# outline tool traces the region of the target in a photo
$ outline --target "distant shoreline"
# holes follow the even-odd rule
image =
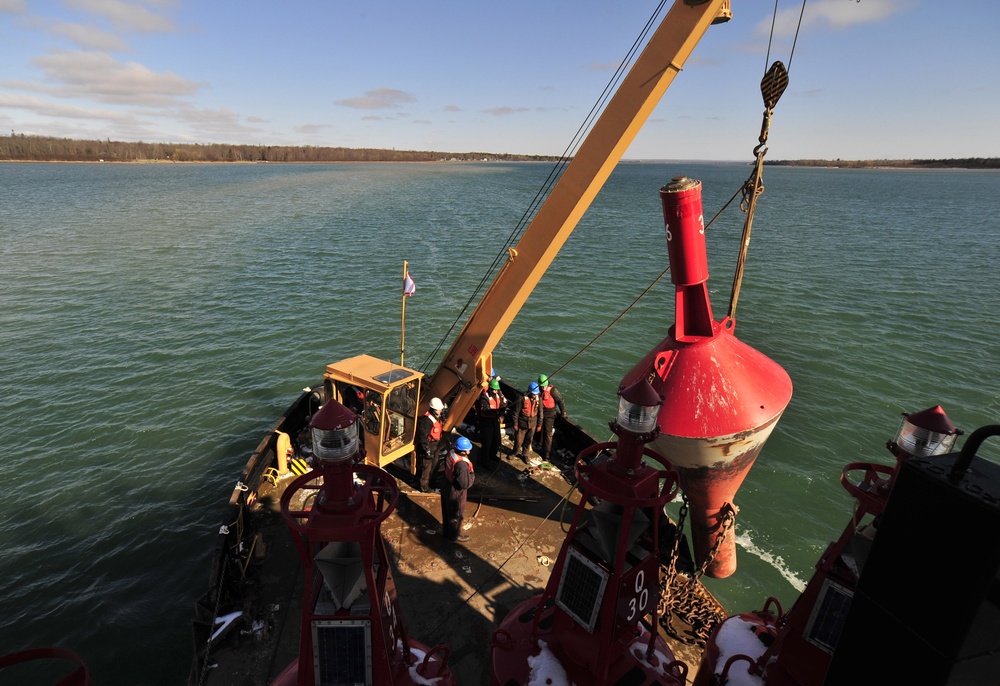
[[[402,164],[419,164],[485,162],[497,161],[506,162],[523,162],[527,163],[550,162],[559,158],[505,159],[497,158],[491,159],[446,159],[424,160],[319,160],[276,162],[266,161],[185,160],[162,159],[116,160],[34,159],[8,159],[0,158],[0,164],[73,164],[98,165],[102,164],[129,165],[211,165],[308,164],[370,164],[379,163]]]
[[[548,163],[559,161],[559,157],[505,155],[487,155],[471,157],[443,157],[432,159],[334,159],[277,161],[265,160],[206,160],[158,159],[26,159],[6,158],[0,155],[0,164],[68,164],[191,165],[322,164],[354,164],[377,163],[414,164],[488,162],[505,162]],[[900,170],[943,169],[990,170],[1000,169],[1000,158],[961,160],[797,160],[765,161],[765,166],[809,167],[821,169],[863,169],[878,170],[895,169]],[[623,159],[622,164],[676,163],[678,160],[642,159]],[[683,160],[687,162],[701,164],[752,164],[742,160],[721,161],[715,160]]]
[[[0,162],[122,163],[143,164],[183,163],[188,164],[222,163],[233,164],[292,163],[452,162],[556,162],[564,158],[557,156],[478,152],[450,152],[338,147],[155,143],[102,140],[81,140],[19,134],[0,136]],[[828,160],[810,159],[765,161],[764,165],[773,166],[868,169],[1000,169],[1000,158],[955,158],[951,159],[863,160]],[[654,163],[660,160],[624,160],[625,163]]]
[[[764,165],[834,168],[869,169],[1000,169],[1000,158],[952,158],[954,159],[898,160],[817,160],[816,159],[765,161]]]
[[[531,161],[550,162],[560,159],[554,156],[502,154],[482,152],[450,152],[338,147],[206,144],[186,144],[138,142],[103,140],[81,140],[19,134],[13,133],[7,136],[0,136],[0,161],[19,162],[140,163],[328,163],[351,162],[458,162],[481,161]]]

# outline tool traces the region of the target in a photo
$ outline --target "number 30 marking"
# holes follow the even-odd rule
[[[644,583],[644,570],[639,570],[635,579],[635,591],[637,595],[629,600],[629,613],[625,621],[633,621],[637,616],[637,614],[644,614],[646,610],[649,599],[649,592]]]

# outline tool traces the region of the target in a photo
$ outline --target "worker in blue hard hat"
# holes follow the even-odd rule
[[[445,459],[444,483],[441,489],[441,497],[442,519],[444,538],[449,541],[466,542],[471,538],[463,532],[464,511],[467,500],[467,493],[475,481],[474,467],[470,458],[473,443],[467,438],[461,435]]]
[[[541,425],[542,417],[542,407],[539,383],[531,382],[526,393],[522,397],[518,405],[517,420],[517,427],[514,446],[514,454],[522,460],[528,462],[527,454],[531,448],[532,440],[535,433]]]

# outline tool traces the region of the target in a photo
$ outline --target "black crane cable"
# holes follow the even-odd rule
[[[452,340],[452,332],[487,285],[492,282],[494,276],[505,260],[510,248],[517,244],[526,229],[572,159],[572,155],[577,150],[613,95],[639,50],[666,4],[666,0],[661,0],[658,4],[595,103],[553,167],[514,228],[462,308],[434,348],[419,367],[419,371],[426,372],[447,341]]]
[[[500,264],[507,249],[514,244],[540,203],[540,198],[547,196],[547,190],[558,178],[567,163],[568,157],[564,154],[549,175],[543,187],[536,195],[532,203],[492,264],[489,272],[484,276],[476,290],[438,345],[428,359],[432,359],[448,337],[462,315],[468,308],[479,291],[485,286],[491,274]],[[532,537],[545,521],[561,506],[565,506],[576,486],[574,483],[565,495],[530,533],[516,545],[511,553],[497,569],[450,613],[431,630],[429,636],[435,636],[461,608],[466,606],[480,591],[487,581],[497,574],[504,566]],[[642,38],[648,32],[654,18],[661,10],[666,0],[662,0],[629,52],[629,57],[623,62],[588,117],[587,122],[581,126],[567,150],[575,149],[582,134],[589,126],[599,108],[609,96],[609,89],[619,79],[624,67],[630,60]],[[567,366],[591,346],[632,309],[670,270],[669,264],[636,299],[592,340],[549,376],[550,379]],[[732,203],[739,196],[755,181],[752,174],[719,210],[705,226],[706,231]],[[802,21],[806,0],[803,0],[798,24],[792,48],[793,53]],[[771,37],[773,40],[774,24],[772,19]],[[777,0],[775,0],[774,18],[777,13]],[[768,54],[769,58],[771,44],[769,39]],[[793,55],[789,55],[789,68]],[[428,361],[422,366],[426,368]]]
[[[481,292],[492,280],[493,276],[505,260],[509,249],[516,244],[543,202],[559,179],[571,159],[571,154],[577,149],[613,94],[646,37],[655,24],[655,20],[663,10],[667,0],[661,0],[649,18],[587,116],[535,195],[528,207],[459,313],[437,344],[418,369],[425,373],[446,342],[451,339],[453,331]],[[576,359],[624,317],[669,271],[669,265],[644,289],[640,295],[588,343],[548,376],[552,378]],[[755,176],[751,175],[709,222],[706,229],[725,211],[737,196],[754,188]],[[765,61],[766,74],[773,42],[778,11],[778,0],[775,1]],[[786,71],[790,70],[807,0],[803,0],[801,6]],[[754,203],[763,190],[762,186],[748,199]]]
[[[757,160],[755,170],[705,226],[706,232],[739,195],[743,195],[747,205],[741,208],[747,215],[748,219],[743,234],[741,249],[730,302],[730,315],[735,318],[735,310],[749,239],[754,207],[758,198],[763,192],[760,168],[766,149],[767,126],[762,131],[758,146],[753,150]],[[787,83],[787,78],[801,26],[807,0],[802,1],[798,20],[788,61],[789,66],[786,70],[782,65],[785,76],[783,85],[780,76],[771,78],[778,83],[777,92],[768,92],[764,82],[774,73],[775,66],[779,66],[780,62],[771,67],[767,66],[770,56],[778,10],[778,0],[775,0],[764,71],[765,75],[762,84],[762,93],[765,98],[765,125],[769,120],[770,112]],[[572,363],[623,318],[670,270],[669,264],[635,299],[600,332],[577,352],[548,376],[552,378]],[[774,102],[768,102],[769,97],[773,98]],[[767,85],[775,87],[773,82]]]

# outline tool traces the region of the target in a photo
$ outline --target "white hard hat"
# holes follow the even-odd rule
[[[430,400],[430,408],[434,410],[439,411],[443,410],[445,408],[444,404],[439,398],[435,397]]]

